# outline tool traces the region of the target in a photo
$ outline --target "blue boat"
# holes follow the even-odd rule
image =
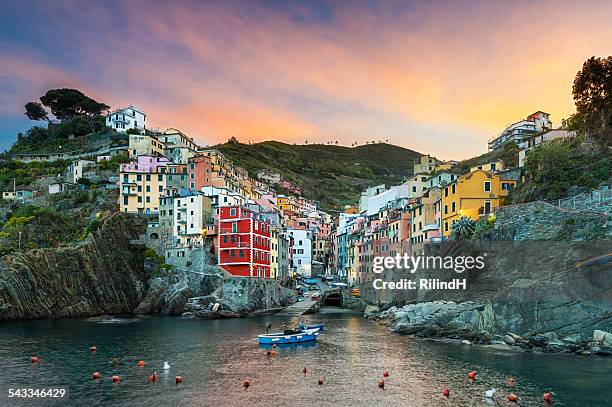
[[[324,331],[324,323],[318,324],[301,324],[303,323],[299,324],[299,329],[303,331],[321,332]]]
[[[259,344],[289,344],[307,342],[312,341],[316,341],[316,340],[320,332],[312,330],[296,331],[292,330],[288,330],[283,332],[277,333],[258,335]]]

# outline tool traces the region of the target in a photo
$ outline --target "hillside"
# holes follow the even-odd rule
[[[230,142],[216,146],[226,157],[247,170],[254,176],[258,170],[266,169],[280,173],[285,178],[300,187],[304,196],[319,201],[322,207],[328,209],[336,209],[343,205],[356,203],[364,187],[381,183],[396,184],[412,174],[414,160],[423,155],[415,151],[384,143],[364,145],[352,148],[334,145],[291,145],[275,141],[267,141],[254,144],[245,144]]]

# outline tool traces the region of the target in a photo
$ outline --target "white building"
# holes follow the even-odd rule
[[[310,277],[312,268],[312,232],[307,230],[295,229],[288,229],[287,232],[293,239],[293,265],[297,273],[305,277]]]
[[[118,132],[124,133],[129,129],[137,129],[141,131],[145,130],[146,122],[145,124],[146,115],[143,111],[132,105],[127,107],[118,109],[108,114],[106,120],[106,126],[114,129]]]
[[[386,190],[385,184],[381,184],[376,186],[368,188],[361,193],[360,201],[359,206],[359,211],[362,212],[367,211],[368,207],[368,199],[373,197],[382,193]]]
[[[247,203],[247,199],[243,196],[237,193],[226,188],[220,188],[212,186],[205,186],[201,188],[201,192],[206,196],[211,198],[212,205],[216,207],[235,206],[243,206]]]
[[[79,179],[84,178],[85,168],[95,165],[96,163],[95,161],[79,159],[72,162],[72,163],[67,170],[68,178],[69,176],[69,181],[73,183],[77,183]]]
[[[427,179],[426,184],[426,188],[439,187],[454,181],[458,176],[449,172],[442,172],[434,175]]]
[[[530,114],[526,119],[517,122],[510,125],[503,131],[500,134],[489,140],[488,144],[489,150],[496,150],[502,148],[505,143],[509,141],[514,141],[518,146],[526,139],[538,133],[551,128],[550,114],[540,111]]]
[[[211,206],[211,199],[198,192],[191,191],[174,197],[173,202],[173,223],[174,227],[173,234],[177,246],[183,247],[199,245],[205,232],[205,226],[212,223]]]
[[[560,138],[564,138],[575,137],[576,133],[573,131],[569,131],[561,129],[556,129],[550,131],[525,140],[519,145],[520,149],[519,154],[519,167],[523,167],[525,164],[526,157],[530,150],[536,146],[544,142]]]
[[[74,183],[68,182],[57,182],[49,184],[48,189],[48,193],[51,194],[56,194],[66,192],[66,191],[78,189],[78,185]]]
[[[366,212],[367,215],[373,215],[379,212],[381,208],[382,208],[388,204],[399,199],[419,196],[420,192],[424,189],[424,180],[422,183],[417,176],[416,180],[410,180],[403,184],[391,187],[387,190],[385,190],[378,194],[365,199],[366,204],[364,206],[360,200],[360,212]],[[409,192],[416,188],[417,193]],[[364,197],[362,193],[362,201]]]

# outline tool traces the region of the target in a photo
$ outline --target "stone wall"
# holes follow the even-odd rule
[[[497,218],[493,229],[486,233],[481,238],[491,240],[590,240],[604,237],[610,232],[607,228],[606,215],[602,213],[569,209],[563,209],[542,201],[537,201],[530,203],[506,206],[496,210],[495,214]]]

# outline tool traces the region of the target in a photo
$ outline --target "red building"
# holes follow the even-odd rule
[[[237,276],[270,278],[270,223],[251,210],[238,206],[219,207],[218,251],[217,249],[218,265],[231,274]]]
[[[189,189],[194,190],[200,190],[204,186],[212,185],[212,177],[213,165],[210,157],[204,156],[195,156],[189,159],[187,172],[189,180]]]

